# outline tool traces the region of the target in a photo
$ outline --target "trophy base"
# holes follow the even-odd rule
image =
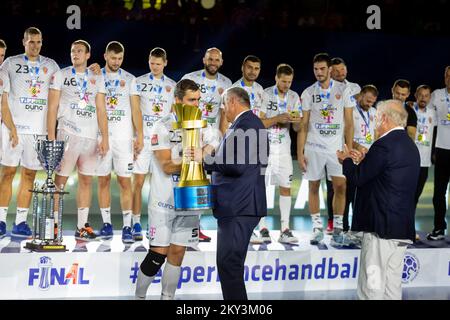
[[[212,186],[207,186],[183,187],[174,187],[174,197],[175,211],[192,211],[213,209],[213,191]]]
[[[39,252],[66,252],[67,250],[65,245],[56,243],[39,243],[27,242],[24,248],[32,251]]]

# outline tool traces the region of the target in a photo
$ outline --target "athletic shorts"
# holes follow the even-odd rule
[[[345,177],[342,170],[342,166],[339,162],[336,154],[318,152],[305,148],[305,152],[304,154],[307,160],[307,169],[303,176],[304,179],[310,181],[318,181],[325,178],[325,167],[327,171],[327,179],[331,181],[331,177]]]
[[[56,171],[58,175],[66,177],[70,176],[76,166],[79,173],[88,176],[95,176],[100,158],[98,151],[98,140],[89,138],[79,137],[66,132],[63,130],[58,130],[57,140],[61,140],[66,141],[66,148],[60,166]]]
[[[31,170],[44,170],[38,159],[37,153],[35,149],[35,144],[38,139],[46,139],[45,135],[22,134],[18,134],[18,145],[13,148],[11,144],[9,130],[3,123],[2,128],[2,138],[3,140],[1,144],[2,148],[2,152],[1,163],[3,166],[16,167],[20,165],[25,168]]]
[[[107,154],[102,158],[100,158],[99,163],[97,170],[97,176],[108,176],[111,172],[113,168],[117,176],[124,177],[131,177],[133,170],[133,140],[110,140],[110,148]]]
[[[144,146],[142,150],[137,157],[137,158],[134,162],[133,174],[144,174],[151,173],[152,169],[151,168],[153,160],[153,152],[151,149],[151,145],[150,140],[144,140]]]
[[[199,215],[185,215],[187,216],[178,215],[174,210],[166,210],[156,209],[153,207],[149,207],[149,230],[150,246],[166,247],[173,244],[186,247],[198,244],[199,227],[200,221]]]
[[[291,188],[292,181],[293,175],[293,167],[291,154],[269,154],[268,165],[266,172],[266,185],[275,185],[286,188]]]

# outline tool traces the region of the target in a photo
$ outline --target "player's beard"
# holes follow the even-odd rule
[[[256,75],[249,75],[251,76],[246,75],[245,77],[244,75],[244,79],[248,82],[252,82],[256,81],[257,77]]]
[[[120,66],[116,67],[112,66],[108,64],[108,68],[110,71],[115,73],[116,72],[120,69]]]
[[[219,67],[215,67],[210,65],[204,65],[205,69],[210,75],[215,76],[218,72],[219,71]]]

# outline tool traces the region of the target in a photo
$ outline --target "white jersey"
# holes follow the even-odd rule
[[[230,79],[217,72],[217,79],[211,80],[207,78],[204,70],[200,70],[184,75],[182,79],[191,79],[199,85],[201,93],[200,105],[199,106],[202,111],[203,119],[207,120],[215,129],[219,129],[220,123],[220,111],[222,103],[222,95],[225,90],[231,87],[232,83]]]
[[[4,69],[0,67],[0,100],[4,92],[9,92],[10,89],[9,84],[9,79]],[[0,114],[0,125],[1,123],[1,119],[2,119],[1,115],[1,111]],[[0,131],[0,137],[1,135],[1,129]],[[0,142],[1,144],[1,139]]]
[[[348,80],[344,80],[343,84],[344,83],[350,91],[350,94],[353,96],[360,93],[361,91],[361,87],[356,83],[349,82]]]
[[[431,167],[431,154],[433,134],[434,127],[437,125],[436,120],[436,111],[432,107],[428,106],[423,110],[418,107],[417,102],[413,105],[417,116],[417,127],[415,141],[420,154],[421,163],[421,167]]]
[[[342,150],[344,139],[344,108],[353,109],[357,103],[345,84],[332,80],[328,89],[322,90],[318,82],[303,91],[301,99],[303,111],[310,111],[310,116],[307,139],[305,147],[318,152],[335,154],[337,150]]]
[[[357,104],[353,112],[354,128],[354,141],[368,149],[371,147],[374,142],[375,132],[375,124],[374,117],[375,119],[376,110],[374,107],[370,107],[368,111],[365,111]]]
[[[98,128],[96,102],[96,97],[97,93],[106,94],[105,83],[103,76],[97,76],[87,69],[85,73],[80,74],[75,72],[74,68],[71,66],[58,71],[55,75],[50,88],[61,91],[58,114],[58,129],[62,129],[71,134],[76,136],[93,139],[97,139],[98,133]]]
[[[40,55],[37,61],[30,61],[23,53],[6,59],[3,64],[2,68],[8,77],[9,87],[3,90],[9,94],[8,98],[9,106],[16,129],[19,134],[32,134],[43,135],[47,134],[47,112],[49,87],[52,77],[60,69],[54,60]]]
[[[156,160],[152,162],[152,178],[150,182],[150,191],[152,202],[151,206],[157,210],[174,211],[174,195],[173,188],[178,185],[180,174],[167,175],[162,169],[158,161]],[[182,130],[173,130],[172,125],[176,120],[174,113],[170,113],[155,123],[153,127],[151,142],[152,146],[152,151],[171,149],[171,160],[182,160]],[[219,145],[219,138],[214,134],[210,125],[206,128],[202,129],[203,141],[203,145],[209,144],[215,147]],[[196,215],[201,212],[184,211],[186,212],[176,212],[180,215]]]
[[[436,112],[437,120],[437,125],[438,127],[436,141],[436,147],[448,150],[450,150],[450,94],[446,88],[442,89],[438,89],[433,92],[430,105],[435,108]]]
[[[174,102],[174,93],[176,82],[164,75],[159,79],[155,79],[151,72],[139,77],[135,79],[137,95],[140,97],[140,104],[143,120],[143,126],[144,140],[146,143],[150,141],[153,125],[160,119],[171,113],[171,108]]]
[[[109,137],[113,140],[133,140],[133,132],[132,112],[130,100],[131,95],[138,95],[137,89],[135,83],[135,77],[131,74],[120,68],[118,72],[112,73],[107,73],[105,69],[102,69],[103,77],[105,81],[106,97],[106,110],[108,121],[108,127]]]
[[[246,86],[244,82],[243,78],[240,79],[231,86],[234,87],[240,87],[246,90],[249,95],[251,107],[251,111],[259,117],[261,116],[261,112],[266,113],[266,110],[264,110],[265,105],[264,101],[266,101],[267,97],[265,92],[263,88],[259,83],[255,82],[253,84],[251,87]]]
[[[290,90],[285,94],[284,99],[280,97],[276,85],[268,88],[264,91],[267,98],[262,109],[265,113],[267,118],[272,118],[284,113],[298,112],[301,117],[302,115],[302,109],[299,96],[295,91]],[[280,125],[280,123],[268,128],[268,134],[271,154],[291,154],[291,141],[289,132],[290,124]]]

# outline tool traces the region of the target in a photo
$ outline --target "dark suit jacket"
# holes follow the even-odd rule
[[[354,165],[351,159],[346,159],[343,164],[344,175],[357,187],[355,203],[355,211],[353,215],[352,230],[376,233],[381,239],[415,240],[415,205],[414,200],[420,169],[420,157],[417,147],[404,130],[395,130],[375,142],[370,149],[365,158],[358,166]]]
[[[267,132],[261,120],[255,115],[251,111],[247,111],[238,118],[227,131],[221,144],[216,152],[214,157],[206,157],[204,167],[207,171],[212,171],[212,183],[215,193],[215,206],[213,213],[216,218],[220,218],[238,216],[266,216],[267,212],[267,206],[265,188],[264,170],[267,165],[268,160],[269,148]]]

